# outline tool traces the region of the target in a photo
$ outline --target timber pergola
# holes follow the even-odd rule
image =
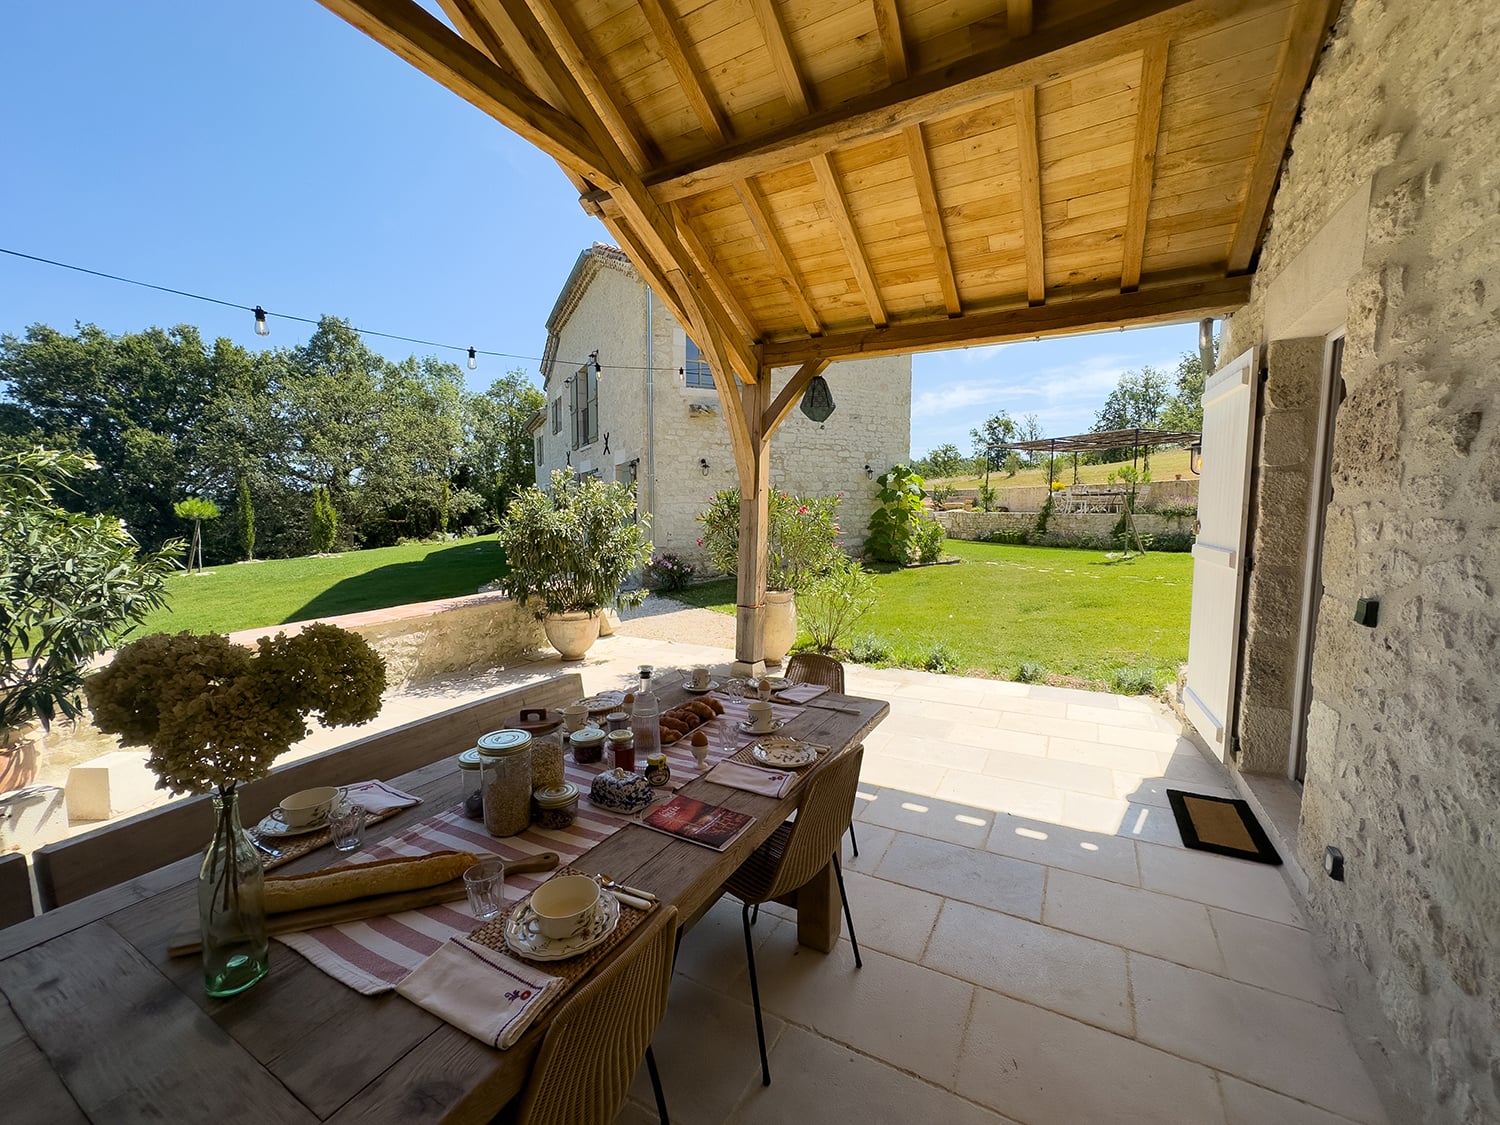
[[[410,0],[319,0],[322,4],[556,159],[588,212],[600,219],[720,373],[715,381],[733,446],[742,494],[736,657],[741,670],[761,669],[770,438],[812,379],[832,361],[1226,315],[1244,303],[1291,127],[1340,0],[817,0],[438,0],[451,27]],[[773,402],[770,373],[782,366],[796,371]]]

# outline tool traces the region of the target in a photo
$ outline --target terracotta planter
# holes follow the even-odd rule
[[[793,591],[767,591],[762,637],[763,645],[763,658],[768,665],[780,665],[796,640],[797,632],[795,603]]]
[[[580,611],[566,614],[550,614],[543,619],[544,631],[550,644],[559,651],[562,659],[568,661],[581,659],[598,638],[600,619],[598,614]]]

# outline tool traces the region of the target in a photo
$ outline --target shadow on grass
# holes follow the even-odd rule
[[[490,540],[457,544],[433,551],[421,560],[388,565],[340,580],[282,618],[283,623],[327,617],[473,594],[482,586],[495,580],[504,570],[504,554],[498,543]]]

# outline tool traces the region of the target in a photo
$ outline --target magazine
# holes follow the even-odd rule
[[[641,823],[648,827],[700,845],[723,851],[754,823],[755,817],[679,794],[666,803],[651,810],[641,818]]]

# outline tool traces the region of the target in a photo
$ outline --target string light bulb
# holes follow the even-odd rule
[[[467,368],[472,371],[477,369],[477,356],[475,347],[470,347],[468,351]]]
[[[253,310],[255,321],[255,332],[258,336],[265,337],[269,335],[269,328],[267,322],[267,315],[265,311],[261,306],[257,305]]]

